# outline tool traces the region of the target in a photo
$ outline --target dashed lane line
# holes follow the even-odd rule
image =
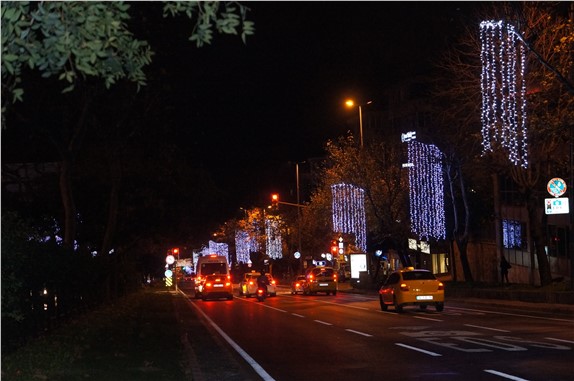
[[[529,380],[525,379],[515,376],[505,373],[494,370],[489,369],[485,369],[484,371],[491,374],[503,377],[504,378],[515,381],[527,381]]]
[[[438,357],[442,356],[442,355],[435,352],[428,351],[420,348],[400,343],[395,343],[395,345],[403,347],[409,349],[417,351],[423,353],[427,354],[434,357]]]

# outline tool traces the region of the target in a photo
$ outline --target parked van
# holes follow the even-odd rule
[[[210,255],[199,257],[195,267],[196,271],[195,286],[195,298],[201,298],[201,286],[208,275],[224,275],[230,282],[231,276],[229,266],[226,257],[215,254],[210,254]]]

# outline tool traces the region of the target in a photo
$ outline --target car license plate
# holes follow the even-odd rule
[[[433,298],[433,296],[431,295],[420,295],[415,298],[418,300],[432,300]]]
[[[214,287],[223,287],[223,284],[215,284]]]
[[[323,287],[327,287],[328,285],[328,283],[320,283],[319,286]]]

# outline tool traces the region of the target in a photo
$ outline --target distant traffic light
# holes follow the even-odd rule
[[[174,255],[178,255],[179,253],[179,248],[173,248],[173,249],[172,251]]]
[[[272,205],[273,207],[277,207],[279,202],[279,195],[275,193],[271,195]]]
[[[333,240],[331,243],[331,254],[334,256],[338,256],[339,251],[338,250],[338,245],[336,240]]]

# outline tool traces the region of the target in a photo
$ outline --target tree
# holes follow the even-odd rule
[[[442,126],[453,127],[456,133],[444,137],[447,145],[452,147],[453,164],[460,163],[456,172],[459,180],[463,174],[474,179],[474,184],[480,183],[478,175],[488,174],[487,167],[499,174],[511,177],[519,187],[519,192],[528,212],[530,231],[537,259],[541,284],[546,285],[552,281],[548,259],[544,249],[546,237],[543,232],[542,200],[546,182],[554,173],[566,173],[568,155],[567,151],[568,127],[574,117],[574,98],[571,93],[571,83],[567,82],[568,74],[572,73],[573,35],[572,20],[567,19],[563,3],[497,3],[494,7],[490,4],[476,13],[472,26],[467,27],[451,50],[444,55],[438,66],[445,71],[444,81],[439,84],[436,100],[440,102]],[[528,49],[526,78],[528,86],[528,132],[529,164],[527,168],[509,164],[507,157],[497,146],[494,152],[486,154],[481,152],[480,115],[481,96],[480,77],[481,67],[480,56],[481,46],[478,26],[481,20],[501,19],[512,24],[521,33],[520,38]],[[466,246],[467,235],[457,228],[454,235],[461,250]],[[462,197],[469,192],[458,193]],[[465,221],[471,221],[467,213]]]
[[[151,63],[153,52],[146,41],[138,40],[129,29],[131,5],[123,2],[3,2],[1,6],[2,24],[2,92],[11,93],[13,97],[3,97],[2,112],[3,125],[7,106],[23,99],[24,89],[31,72],[39,72],[46,81],[56,77],[66,84],[63,96],[74,94],[56,105],[61,111],[57,116],[63,119],[55,125],[62,127],[62,131],[43,131],[56,147],[60,160],[60,189],[64,214],[64,245],[71,250],[75,239],[77,227],[77,212],[72,183],[72,173],[84,139],[89,128],[97,127],[93,118],[95,111],[93,92],[95,86],[97,94],[97,80],[103,80],[106,89],[121,79],[135,83],[138,89],[146,83],[145,67]],[[253,23],[245,19],[247,8],[237,3],[203,2],[165,2],[163,6],[163,17],[185,14],[191,21],[192,29],[190,39],[199,47],[211,43],[214,31],[223,34],[237,34],[239,29],[243,41],[253,33]],[[116,169],[113,179],[120,179],[117,167],[111,167]],[[105,239],[103,248],[110,247]],[[114,222],[111,218],[109,226],[113,226]],[[116,194],[112,191],[112,201]]]
[[[23,99],[24,91],[22,87],[24,69],[37,70],[46,78],[56,76],[67,84],[63,92],[72,91],[79,76],[102,78],[107,88],[124,78],[141,86],[146,84],[145,66],[151,63],[153,52],[147,42],[136,38],[128,28],[131,5],[123,1],[107,2],[8,2],[1,3],[2,37],[2,89],[4,93],[11,93],[13,97],[4,97],[7,103]],[[189,39],[199,47],[212,42],[214,30],[222,34],[237,34],[239,29],[243,41],[254,32],[253,23],[246,19],[247,8],[236,2],[206,1],[202,2],[164,2],[163,11],[164,17],[185,14],[192,22],[192,31]],[[3,103],[2,114],[6,110]]]

